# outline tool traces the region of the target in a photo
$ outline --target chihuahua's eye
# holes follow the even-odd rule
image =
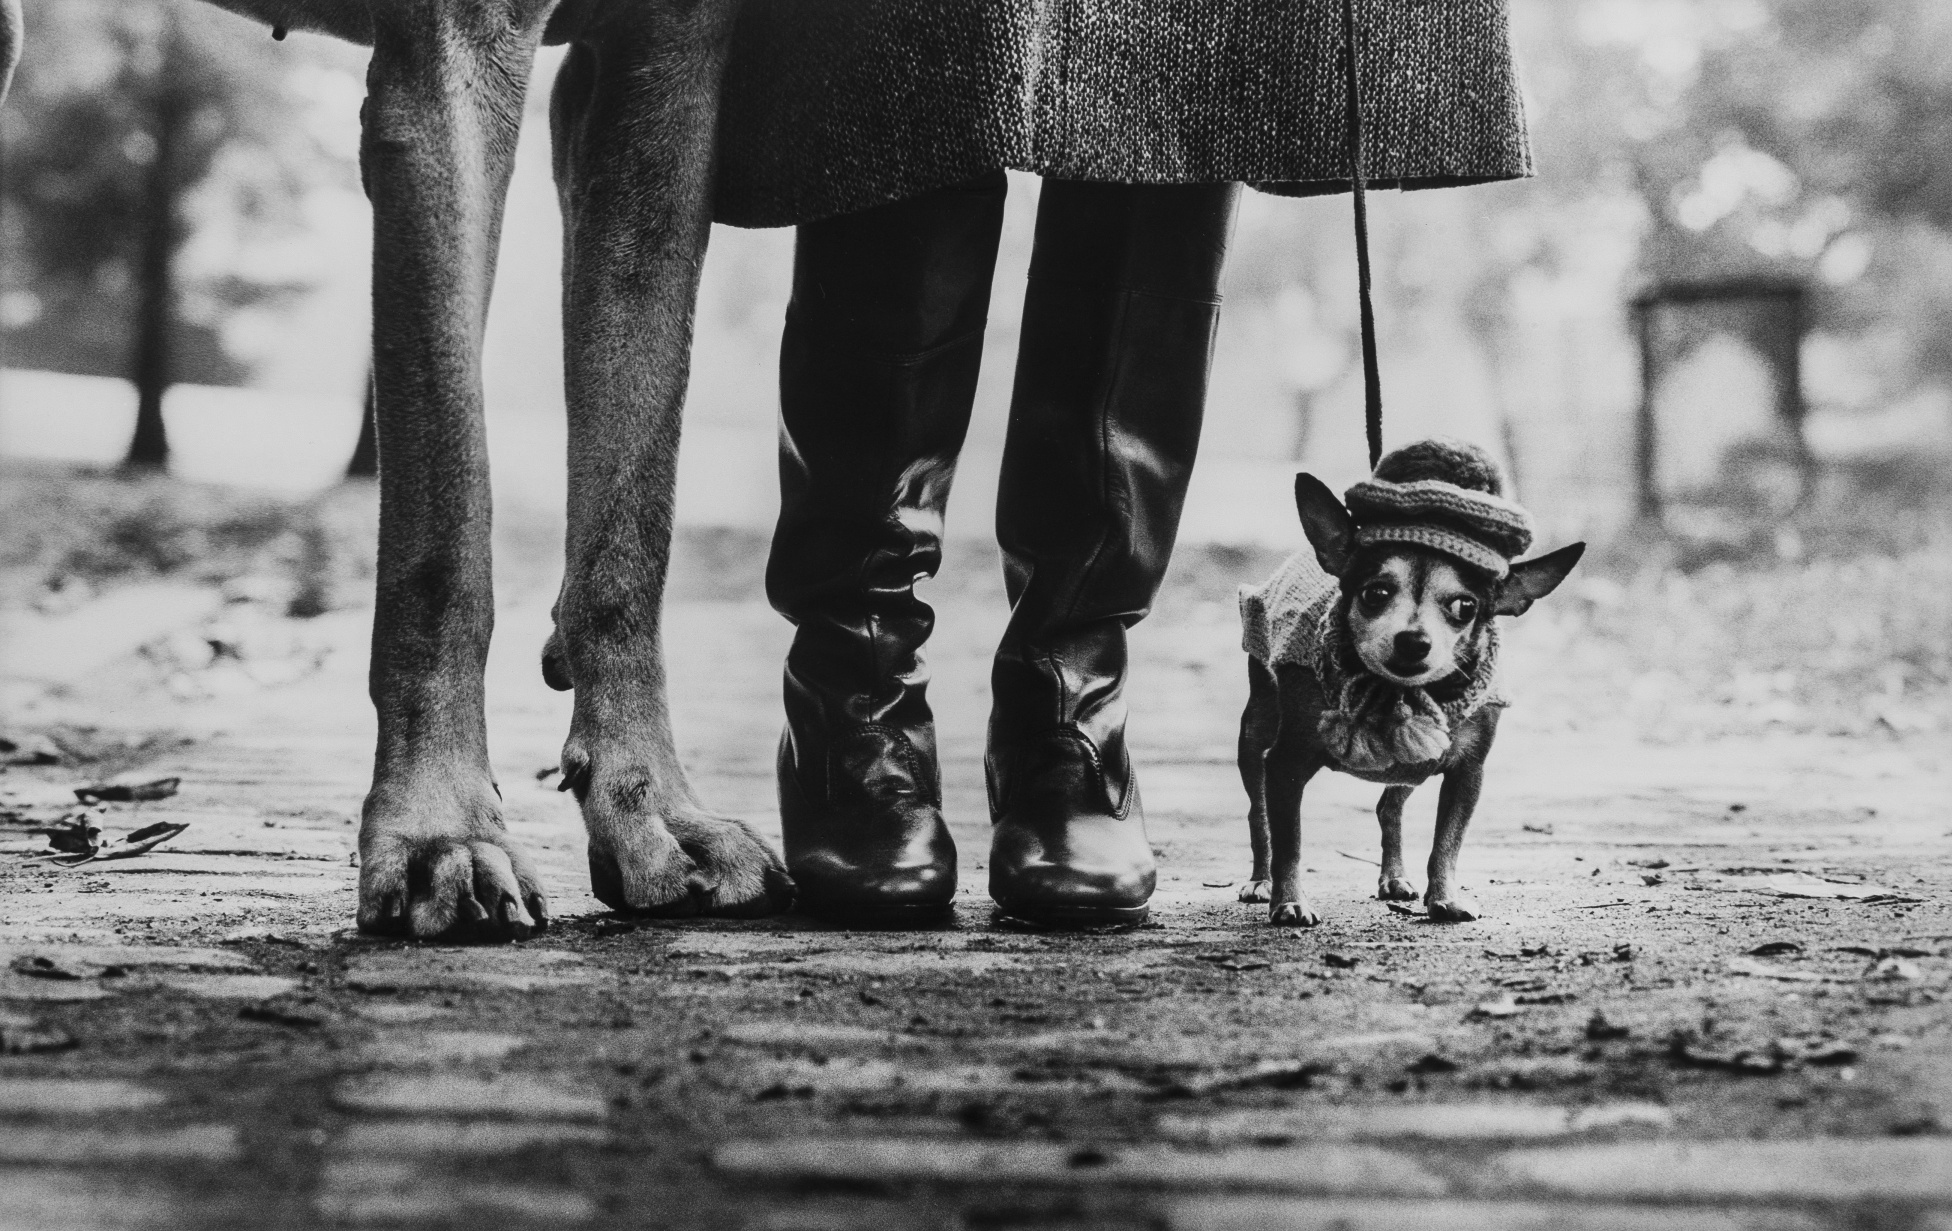
[[[1378,611],[1387,605],[1393,594],[1393,588],[1384,583],[1373,583],[1360,590],[1359,599],[1365,610],[1372,612]]]
[[[1474,599],[1467,597],[1458,597],[1450,600],[1444,604],[1444,609],[1451,622],[1460,626],[1470,623],[1478,614],[1478,604]]]

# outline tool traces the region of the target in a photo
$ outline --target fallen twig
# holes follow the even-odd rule
[[[1336,853],[1350,859],[1379,867],[1381,866],[1380,862],[1339,850]]]

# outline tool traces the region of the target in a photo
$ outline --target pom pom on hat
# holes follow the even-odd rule
[[[1446,554],[1499,577],[1509,574],[1510,561],[1532,546],[1533,521],[1522,507],[1502,497],[1502,483],[1492,459],[1479,448],[1466,442],[1427,440],[1396,450],[1381,460],[1373,476],[1350,487],[1344,497],[1357,526],[1356,541],[1360,547],[1385,542],[1404,542]]]

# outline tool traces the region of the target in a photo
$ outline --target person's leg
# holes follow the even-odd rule
[[[766,577],[770,601],[797,629],[785,668],[786,727],[779,751],[778,778],[787,864],[806,909],[829,915],[897,920],[940,913],[956,888],[955,851],[941,814],[941,792],[922,647],[933,627],[933,611],[915,595],[915,582],[939,569],[943,512],[974,397],[1006,186],[1001,171],[966,184],[800,228],[781,364],[781,512]]]
[[[1135,186],[1046,181],[1041,199],[997,512],[1012,617],[994,661],[987,766],[994,833],[990,870],[991,896],[1010,914],[1051,923],[1135,922],[1144,919],[1156,875],[1125,743],[1126,630],[1147,614],[1167,566],[1198,441],[1219,302],[1219,283],[1238,190],[1236,185]]]

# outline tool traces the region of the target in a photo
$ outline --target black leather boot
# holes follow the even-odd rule
[[[1127,630],[1148,612],[1167,567],[1198,442],[1219,301],[1218,286],[1238,192],[1234,185],[1138,186],[1046,181],[1041,198],[996,518],[1013,615],[995,659],[987,764],[992,816],[991,895],[1006,914],[1055,926],[1136,923],[1145,920],[1156,877],[1135,775],[1125,747]]]
[[[803,909],[832,919],[897,925],[945,914],[957,887],[954,845],[945,825],[923,646],[933,628],[934,611],[915,594],[915,583],[939,570],[943,512],[974,398],[1005,191],[1001,172],[971,183],[799,228],[792,298],[782,345],[781,512],[766,577],[770,601],[797,629],[785,668],[786,728],[779,748],[778,779],[786,860]]]

